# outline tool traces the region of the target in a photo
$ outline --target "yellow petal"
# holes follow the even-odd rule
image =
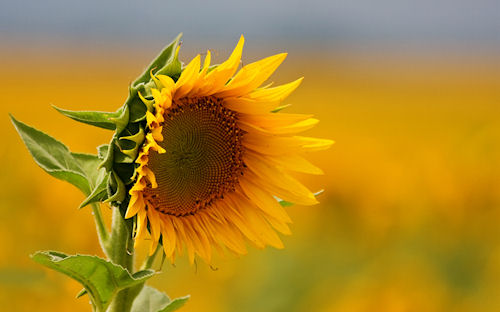
[[[193,94],[194,94],[199,97],[205,95],[200,92],[200,90],[204,89],[208,85],[210,85],[210,81],[207,81],[205,78],[207,72],[210,66],[211,56],[211,52],[207,49],[207,54],[205,58],[203,66],[200,72],[199,73],[198,78],[194,82],[191,91],[188,93]]]
[[[145,209],[143,209],[138,211],[137,216],[137,228],[135,238],[134,247],[138,247],[136,246],[146,237],[147,229],[147,220],[146,218],[147,214]]]
[[[254,129],[265,134],[293,134],[304,131],[313,127],[320,121],[309,117],[312,115],[276,113],[268,113],[266,114],[239,114],[238,124],[242,124],[242,129],[250,132]],[[253,129],[248,129],[249,127]]]
[[[240,206],[239,210],[244,219],[251,227],[260,238],[265,243],[279,249],[284,248],[284,246],[280,238],[258,211],[252,207],[253,205],[251,202],[240,194],[234,192],[234,195]]]
[[[158,89],[152,88],[151,91],[152,95],[154,99],[155,104],[161,104],[163,103],[163,99],[161,93]]]
[[[281,233],[285,235],[291,235],[292,233],[288,225],[285,223],[273,217],[266,214],[264,216],[267,221],[271,226]]]
[[[287,55],[287,53],[281,53],[258,61],[245,66],[239,71],[236,75],[221,91],[216,93],[216,95],[221,97],[238,96],[242,96],[254,90],[267,80],[282,62],[283,62]]]
[[[231,78],[236,71],[240,63],[244,42],[244,38],[242,34],[238,43],[233,51],[231,55],[228,59],[206,75],[206,80],[211,82],[199,92],[204,95],[209,95],[213,94],[224,87],[229,79]]]
[[[269,102],[265,102],[244,98],[237,98],[233,97],[231,98],[224,98],[224,103],[225,107],[234,111],[242,113],[251,114],[262,114],[269,113],[279,105],[279,101]]]
[[[244,176],[239,180],[239,182],[241,187],[246,196],[248,196],[256,205],[260,209],[267,214],[279,220],[284,222],[291,223],[291,220],[286,212],[283,208],[273,196],[252,182]]]
[[[259,179],[255,179],[255,183],[265,186],[270,192],[285,200],[304,205],[312,205],[318,203],[313,193],[295,179],[274,166],[270,165],[264,160],[254,154],[246,153],[244,157],[244,162],[248,167]]]
[[[294,124],[308,119],[312,117],[312,115],[299,114],[277,113],[269,113],[265,114],[241,114],[238,119],[255,125],[261,127],[265,128],[284,127],[289,126]]]
[[[149,223],[150,225],[150,230],[153,242],[158,242],[160,237],[161,232],[160,225],[160,217],[158,212],[154,209],[148,209],[147,211]],[[156,248],[152,247],[152,248],[153,253]]]
[[[194,244],[197,252],[207,263],[210,263],[212,251],[210,242],[204,228],[198,220],[199,217],[187,216],[183,218],[187,221],[185,222],[190,224],[190,226]]]
[[[131,218],[132,217],[137,214],[138,211],[145,208],[145,205],[142,193],[141,192],[137,192],[132,196],[131,197],[130,202],[126,212],[125,219]]]
[[[303,80],[303,77],[290,83],[282,85],[277,87],[271,88],[266,88],[258,89],[251,93],[246,96],[247,98],[256,100],[261,101],[282,101],[300,85]]]
[[[187,235],[187,230],[184,225],[184,223],[181,218],[172,218],[175,228],[176,228],[181,240],[184,241],[188,255],[189,261],[191,264],[194,263],[194,259],[195,251],[193,243],[191,240],[191,237]],[[179,252],[183,251],[182,250],[182,244],[178,242],[177,244]]]
[[[241,233],[228,224],[224,225],[217,222],[212,222],[207,218],[201,218],[204,223],[210,230],[216,238],[220,241],[228,248],[234,252],[238,254],[246,254],[247,252]]]
[[[230,196],[226,196],[224,200],[220,202],[220,205],[224,207],[225,213],[227,220],[234,224],[249,241],[256,247],[261,249],[265,247],[265,243],[261,239],[259,235],[250,227],[249,227],[247,222],[236,207],[236,203],[233,199],[229,205],[228,203]],[[234,208],[230,207],[234,205]]]
[[[170,94],[171,96],[171,91],[174,90],[175,86],[175,83],[172,78],[166,75],[157,75],[157,77],[160,82],[165,89],[170,90]]]
[[[246,133],[241,143],[246,147],[261,154],[272,155],[280,155],[308,151],[317,151],[329,148],[334,142],[331,140],[297,136],[285,137],[278,136],[252,131],[253,132]]]
[[[175,85],[176,90],[174,94],[175,98],[180,98],[186,96],[190,91],[197,80],[199,75],[200,65],[200,55],[197,55],[186,67],[182,72],[181,76],[180,76]]]
[[[305,173],[319,175],[325,174],[322,170],[311,163],[303,157],[297,154],[285,154],[283,155],[274,156],[268,155],[260,155],[269,161],[274,163],[282,167],[287,170]]]
[[[171,216],[167,216],[164,218],[162,218],[161,227],[163,243],[164,250],[167,257],[171,257],[175,249],[176,243],[176,235],[171,219],[170,221]]]
[[[319,151],[327,149],[333,144],[334,144],[334,141],[332,140],[316,138],[297,136],[293,137],[301,141],[301,149],[308,152]]]
[[[158,120],[156,118],[151,112],[147,111],[146,114],[147,125],[148,125],[150,129],[154,128],[159,126]]]

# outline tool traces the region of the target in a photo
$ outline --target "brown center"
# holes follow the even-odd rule
[[[243,174],[242,148],[241,141],[243,131],[239,129],[236,123],[237,118],[236,113],[224,107],[221,99],[213,97],[204,97],[200,98],[184,98],[174,101],[169,109],[165,111],[162,133],[164,140],[158,143],[167,151],[161,155],[153,151],[149,155],[149,162],[148,167],[154,172],[158,185],[155,189],[148,187],[145,191],[145,195],[151,206],[163,213],[179,216],[193,214],[209,205],[215,200],[222,198],[224,193],[233,191],[238,181],[239,176]]]

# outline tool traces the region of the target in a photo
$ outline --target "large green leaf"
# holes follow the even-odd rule
[[[139,294],[134,301],[132,307],[131,312],[157,312],[162,309],[166,307],[171,301],[169,297],[165,294],[154,288],[149,286],[144,286]]]
[[[100,173],[98,179],[96,182],[97,184],[93,186],[92,192],[88,195],[86,199],[80,204],[79,208],[83,208],[89,204],[106,200],[108,196],[107,188],[108,180],[110,175],[111,174],[106,172],[104,168],[99,171],[101,172]]]
[[[144,287],[134,301],[131,312],[170,312],[175,311],[182,307],[187,301],[190,297],[189,295],[171,300],[167,295],[152,287],[148,286],[144,286]]]
[[[64,144],[48,135],[15,119],[13,116],[10,116],[15,127],[36,163],[44,170],[51,175],[59,179],[64,180],[78,187],[84,194],[88,195],[91,191],[91,187],[88,182],[87,177],[80,164],[69,150]]]
[[[76,159],[86,176],[91,190],[90,194],[86,194],[87,198],[80,204],[79,209],[91,203],[95,202],[104,201],[107,197],[107,190],[106,188],[109,175],[104,168],[100,168],[100,163],[103,161],[96,155],[76,153],[72,153],[72,156]]]
[[[119,290],[143,283],[155,273],[151,270],[146,270],[137,272],[132,275],[122,267],[111,262],[95,256],[81,255],[70,256],[63,253],[52,251],[45,251],[43,252],[38,252],[32,255],[33,260],[43,265],[60,272],[76,280],[82,284],[89,295],[93,304],[98,312],[105,311],[115,295]]]
[[[102,162],[97,155],[88,154],[80,153],[72,153],[71,154],[78,163],[86,176],[90,186],[93,188],[98,185],[102,177],[103,173],[105,173],[105,168],[99,168],[100,163]]]
[[[116,125],[112,118],[118,118],[122,112],[119,110],[116,112],[111,112],[89,111],[77,111],[67,110],[53,106],[57,111],[66,116],[76,121],[92,125],[98,127],[106,129],[113,130],[116,128]]]
[[[180,63],[176,56],[176,50],[179,45],[182,34],[181,32],[170,44],[168,44],[161,52],[150,64],[138,78],[132,83],[132,87],[136,87],[142,83],[147,83],[150,79],[150,73],[152,70],[154,74],[160,72],[163,74],[171,76],[179,74],[181,69],[180,67]],[[178,61],[179,63],[178,65],[173,63],[177,63]],[[178,72],[175,71],[178,70]]]
[[[187,301],[189,300],[190,296],[188,295],[186,296],[177,298],[171,301],[166,307],[161,310],[157,311],[160,312],[172,312],[177,310],[184,306]]]

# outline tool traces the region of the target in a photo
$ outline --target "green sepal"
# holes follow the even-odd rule
[[[104,259],[95,256],[83,255],[75,255],[71,256],[60,252],[52,251],[38,252],[31,256],[34,261],[47,267],[62,273],[76,280],[82,284],[89,295],[95,309],[99,312],[104,312],[111,302],[116,293],[123,289],[143,283],[156,273],[151,270],[145,270],[130,274],[127,270],[122,267]],[[81,295],[85,294],[80,292]]]
[[[104,170],[100,170],[100,174],[98,180],[96,181],[97,183],[94,187],[90,195],[80,204],[79,209],[80,209],[86,206],[91,203],[104,201],[106,200],[108,195],[107,188],[108,181],[109,177],[110,174],[108,173]]]
[[[151,88],[156,86],[151,79],[151,74],[156,75],[160,74],[169,76],[176,81],[182,72],[182,64],[178,58],[178,53],[177,48],[180,43],[181,33],[168,45],[161,52],[144,71],[132,84],[129,88],[129,95],[125,104],[130,108],[130,122],[138,122],[144,120],[146,115],[146,111],[153,111],[153,107],[142,101],[138,95],[139,91],[145,98],[151,97]]]
[[[114,152],[114,161],[115,163],[119,163],[132,164],[135,160],[135,158],[133,158],[128,155],[123,153],[120,149],[122,149],[117,145],[120,143],[116,142],[115,141],[114,147],[115,151]]]
[[[286,201],[279,199],[277,199],[279,204],[283,207],[289,207],[294,205],[294,203]]]
[[[36,163],[45,171],[56,178],[69,182],[81,190],[86,195],[90,194],[91,187],[85,173],[79,163],[74,157],[67,147],[63,143],[44,133],[17,120],[12,116],[10,116],[15,127]]]
[[[143,128],[139,126],[139,129],[137,133],[132,135],[120,137],[118,141],[117,140],[117,145],[122,153],[128,156],[134,161],[138,153],[138,151],[145,138],[145,134]],[[128,144],[129,146],[126,145]]]
[[[165,75],[170,77],[175,81],[179,78],[182,71],[182,64],[178,58],[178,54],[174,54],[174,56],[172,60],[168,62],[160,69],[155,73],[153,74],[158,75]]]
[[[271,113],[276,113],[282,110],[291,106],[291,104],[287,104],[280,106],[271,111]]]
[[[109,148],[110,146],[114,146],[115,139],[114,135],[110,142],[107,146],[109,147],[106,150],[103,146],[103,145],[99,146],[98,151],[100,156],[98,157],[102,159],[102,161],[99,165],[100,168],[104,168],[109,172],[111,171],[113,167],[114,153],[114,148]]]
[[[131,312],[169,312],[174,311],[182,307],[186,303],[190,296],[181,297],[176,299],[172,300],[165,294],[154,288],[149,286],[144,286],[139,294],[134,301],[132,307]]]
[[[76,121],[91,125],[102,128],[110,130],[116,130],[116,124],[111,119],[119,117],[122,112],[119,110],[115,112],[88,111],[75,111],[63,109],[52,105],[57,111],[65,116],[70,118]]]
[[[210,65],[207,70],[207,74],[214,70],[215,69],[220,65],[218,64],[213,64],[215,65]]]
[[[85,288],[81,290],[75,297],[77,299],[87,294],[87,292]]]
[[[130,122],[139,122],[145,120],[146,116],[146,113],[148,109],[147,105],[140,99],[137,93],[139,91],[135,91],[135,93],[131,93],[128,98],[126,103],[129,107],[130,111]]]
[[[116,126],[115,132],[116,134],[120,134],[127,126],[129,122],[130,111],[128,105],[123,105],[121,109],[118,111],[120,111],[120,115],[116,117],[110,119]]]
[[[161,73],[167,75],[171,77],[180,75],[180,63],[178,60],[177,51],[177,47],[179,46],[182,33],[180,33],[174,40],[163,49],[160,53],[150,64],[144,71],[132,84],[132,88],[137,89],[137,86],[142,83],[146,83],[150,81],[150,76],[151,72],[154,74]],[[175,63],[179,62],[179,65],[175,64]]]
[[[134,182],[133,177],[135,170],[135,166],[134,164],[120,163],[116,163],[114,167],[114,171],[125,185],[128,185]]]
[[[112,171],[108,178],[107,187],[108,198],[103,202],[107,203],[112,202],[117,202],[121,203],[125,198],[126,194],[126,189],[125,185],[121,179],[116,173],[115,171]]]
[[[109,146],[109,144],[102,144],[97,147],[98,154],[98,158],[101,160],[104,160],[106,157],[108,152]]]

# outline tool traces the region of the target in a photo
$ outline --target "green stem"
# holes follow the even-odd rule
[[[162,249],[162,247],[159,243],[154,253],[146,258],[142,266],[141,265],[141,270],[151,269],[152,266],[156,257],[160,252]]]
[[[92,209],[92,213],[95,221],[100,245],[105,255],[109,257],[109,251],[107,247],[109,238],[109,234],[105,224],[103,218],[100,208],[98,204],[95,203],[91,205]]]
[[[113,207],[112,222],[112,230],[110,239],[109,239],[107,248],[110,250],[109,258],[114,263],[120,265],[131,273],[133,273],[134,257],[133,251],[132,226],[131,220],[125,220],[121,212],[119,207]],[[134,287],[121,290],[116,294],[107,311],[110,312],[126,312],[130,311],[133,301],[142,287]]]

